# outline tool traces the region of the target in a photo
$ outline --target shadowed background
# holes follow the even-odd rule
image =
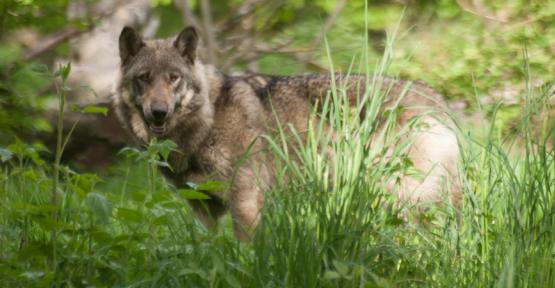
[[[533,87],[549,84],[555,74],[555,3],[551,1],[497,1],[461,0],[453,1],[431,0],[420,1],[402,0],[369,1],[367,23],[364,16],[365,1],[329,0],[247,0],[243,1],[203,0],[144,0],[132,1],[82,0],[78,1],[7,0],[0,3],[0,96],[0,136],[2,144],[11,143],[15,135],[49,134],[52,130],[51,118],[45,117],[52,109],[53,87],[44,72],[46,68],[56,70],[56,63],[72,61],[70,102],[80,105],[106,103],[118,75],[119,59],[116,40],[123,25],[135,26],[146,37],[170,37],[187,25],[194,25],[201,31],[203,60],[218,66],[226,73],[254,72],[283,75],[330,71],[325,45],[327,39],[336,70],[348,71],[351,63],[359,63],[361,49],[367,37],[371,66],[382,55],[387,35],[400,23],[394,46],[394,61],[388,73],[401,78],[424,81],[446,96],[454,110],[464,111],[471,121],[476,117],[476,103],[485,105],[484,113],[501,100],[500,120],[497,124],[503,133],[510,132],[516,118],[522,111],[524,85],[523,52],[526,46],[530,66],[534,72],[529,84]],[[356,72],[366,72],[355,64],[350,70]],[[116,132],[102,137],[117,139]]]

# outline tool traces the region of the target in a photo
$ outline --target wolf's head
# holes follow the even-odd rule
[[[206,81],[202,64],[197,59],[196,53],[198,40],[198,35],[193,27],[186,27],[176,38],[144,41],[135,30],[126,26],[122,31],[119,38],[119,49],[121,60],[121,78],[115,102],[119,116],[128,127],[141,139],[146,141],[153,136],[160,137],[169,137],[177,124],[184,125],[207,101]]]

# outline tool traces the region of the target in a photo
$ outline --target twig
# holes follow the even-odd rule
[[[315,50],[320,44],[329,30],[333,25],[336,21],[337,17],[344,8],[348,0],[338,0],[335,6],[324,22],[324,25],[320,33],[314,37],[309,45],[309,50]],[[303,55],[299,54],[296,58],[303,63],[303,68],[306,68],[306,65],[312,63],[311,61],[313,54],[305,54]]]
[[[96,23],[105,18],[113,14],[121,6],[123,2],[120,1],[113,9],[107,12],[100,15],[91,17],[91,19],[96,19],[90,23],[85,29],[78,29],[74,27],[65,27],[60,30],[47,35],[40,40],[38,44],[34,45],[34,47],[26,49],[22,53],[22,60],[27,61],[31,60],[52,49],[61,43],[65,41],[73,38],[90,31],[96,27]]]
[[[310,47],[313,49],[317,47],[322,41],[324,38],[326,34],[333,25],[335,22],[337,17],[341,12],[344,8],[347,2],[347,0],[341,0],[337,1],[335,6],[331,12],[325,20],[323,28],[320,33],[315,36],[311,42]]]
[[[240,14],[244,15],[240,21],[241,27],[247,35],[241,46],[241,50],[246,51],[247,59],[247,71],[254,73],[258,72],[258,55],[257,51],[251,48],[256,44],[256,33],[254,33],[255,13],[250,13],[250,11],[254,11],[254,7],[257,1],[255,0],[247,0],[244,7],[239,7],[241,8],[237,10]],[[247,36],[252,35],[251,38]]]
[[[243,2],[240,6],[234,8],[229,15],[231,16],[221,19],[215,24],[223,30],[230,30],[234,29],[238,27],[237,23],[240,22],[243,17],[247,17],[255,12],[255,7],[261,5],[257,2],[270,2],[272,1],[256,0],[248,0]]]
[[[57,240],[58,218],[59,214],[57,210],[58,206],[58,196],[57,198],[60,170],[60,166],[62,153],[63,129],[63,119],[67,90],[66,83],[68,72],[64,72],[63,70],[69,71],[69,66],[64,67],[60,67],[61,84],[59,85],[54,81],[59,99],[59,106],[57,117],[57,122],[55,158],[53,165],[53,178],[51,200],[51,205],[56,209],[53,213],[52,217],[55,224],[51,231],[52,251],[52,271],[57,272]]]
[[[181,12],[184,24],[187,25],[191,26],[200,27],[198,18],[195,16],[191,9],[190,5],[189,0],[174,0],[173,2],[174,4],[178,9]]]
[[[25,50],[22,54],[22,58],[24,61],[28,61],[37,57],[50,50],[62,42],[77,36],[90,30],[80,30],[73,27],[67,27],[60,30],[52,33],[44,37],[40,40],[38,44],[31,48]]]
[[[532,17],[528,17],[517,21],[511,21],[505,17],[502,18],[488,14],[484,11],[485,9],[480,5],[473,4],[466,2],[469,0],[456,0],[457,3],[464,11],[485,19],[506,24],[508,24],[503,26],[504,29],[509,30],[523,26],[540,20],[546,17],[545,15],[536,16]]]
[[[286,47],[290,45],[292,41],[290,40],[272,47],[268,46],[269,45],[259,44],[252,48],[254,49],[260,53],[272,53],[279,54],[283,53],[287,54],[298,53],[311,53],[315,51],[312,49],[305,48],[301,49],[286,49]]]
[[[304,56],[304,55],[310,51],[296,50],[282,50],[280,51],[264,51],[267,53],[282,53],[287,54],[291,57],[302,63],[305,67],[309,67],[313,69],[317,70],[321,72],[329,72],[329,68],[326,67],[318,63],[311,60],[312,59]],[[247,63],[249,59],[250,58],[246,58]]]
[[[505,23],[507,22],[507,19],[498,18],[497,16],[491,15],[488,13],[484,11],[483,7],[475,7],[477,6],[467,2],[467,0],[456,0],[456,2],[463,10],[467,12],[486,19],[498,22]]]
[[[205,38],[206,44],[206,48],[208,52],[208,62],[214,64],[216,63],[215,54],[215,37],[212,22],[212,15],[211,8],[209,0],[200,0],[202,16],[203,27]]]
[[[218,51],[227,56],[222,61],[221,66],[224,70],[232,66],[239,59],[247,65],[247,70],[255,73],[258,69],[257,61],[260,53],[267,52],[257,48],[261,45],[256,39],[269,38],[275,31],[271,30],[273,25],[265,25],[260,27],[256,27],[254,18],[258,9],[268,8],[274,10],[284,5],[283,0],[246,0],[240,5],[234,8],[232,12],[226,17],[218,22],[219,31],[222,35],[226,35],[225,40],[219,47],[223,47]],[[272,49],[276,50],[280,50],[292,42],[290,40],[287,44],[279,44]],[[271,11],[267,11],[263,14],[274,15]],[[261,23],[266,21],[257,21]]]
[[[521,20],[517,22],[512,23],[504,27],[509,30],[512,29],[518,28],[541,20],[546,17],[545,15],[541,15],[541,16],[530,17],[526,19]]]

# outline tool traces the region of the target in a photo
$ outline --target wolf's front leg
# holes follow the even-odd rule
[[[190,200],[188,201],[194,212],[198,218],[205,227],[210,230],[216,230],[218,225],[218,219],[225,213],[226,209],[225,205],[222,200],[211,195],[212,199],[206,200]]]
[[[259,220],[260,215],[259,214],[263,204],[263,187],[265,187],[267,183],[266,181],[261,181],[260,174],[252,172],[252,170],[243,170],[238,173],[235,179],[230,199],[230,211],[232,215],[234,228],[234,233],[236,237],[244,241],[249,241]],[[267,178],[265,174],[262,178]],[[258,170],[258,172],[265,171],[263,170]]]

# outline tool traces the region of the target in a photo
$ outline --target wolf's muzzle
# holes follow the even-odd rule
[[[152,117],[155,123],[163,123],[165,120],[167,116],[168,112],[168,106],[164,103],[157,102],[159,103],[154,103],[151,108],[151,111]]]
[[[166,103],[162,102],[153,102],[149,108],[145,109],[144,113],[148,123],[149,121],[149,127],[152,132],[160,136],[164,135],[166,132],[166,127],[165,123],[170,113],[169,107]]]

